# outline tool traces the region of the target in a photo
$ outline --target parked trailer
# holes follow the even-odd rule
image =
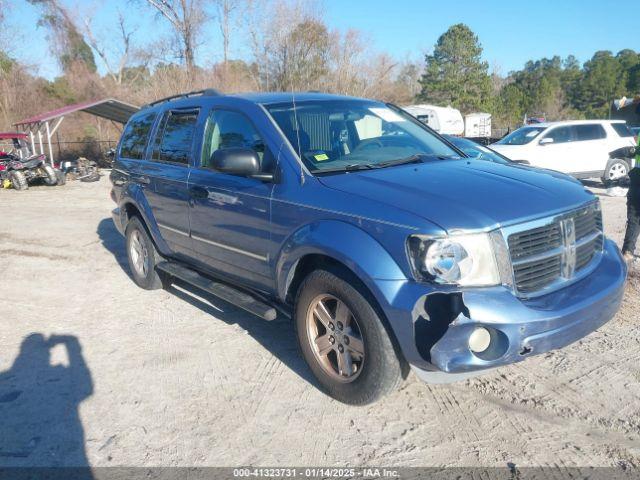
[[[459,110],[451,107],[443,107],[431,105],[421,104],[419,105],[412,105],[403,107],[404,110],[415,117],[422,122],[441,134],[456,135],[464,135],[464,120]]]
[[[478,139],[483,138],[490,138],[492,131],[491,114],[487,113],[477,112],[477,113],[466,114],[464,121],[465,125],[464,136],[468,138]]]

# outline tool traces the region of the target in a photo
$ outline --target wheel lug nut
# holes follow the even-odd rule
[[[342,344],[341,343],[338,347],[339,352],[342,353],[344,352],[344,348]]]
[[[335,342],[335,338],[332,336],[329,337],[329,342],[332,344],[336,343]]]
[[[349,345],[349,338],[345,336],[343,340],[343,342],[347,345]]]
[[[335,328],[334,324],[331,322],[330,321],[329,326],[330,330],[334,330]]]
[[[338,329],[341,330],[343,329],[343,325],[342,322],[338,321],[337,324]]]

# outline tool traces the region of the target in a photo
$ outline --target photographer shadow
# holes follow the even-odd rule
[[[93,394],[93,384],[90,372],[84,360],[77,337],[53,335],[47,339],[42,334],[34,333],[24,339],[19,353],[10,369],[0,373],[0,469],[19,467],[41,468],[64,467],[86,467],[74,472],[73,478],[92,479],[85,450],[84,432],[79,416],[79,404]]]

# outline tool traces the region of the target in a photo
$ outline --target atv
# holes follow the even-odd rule
[[[50,165],[46,164],[46,158],[44,154],[29,155],[29,151],[25,141],[25,135],[17,133],[0,133],[0,139],[8,140],[12,140],[12,147],[8,149],[0,148],[0,182],[3,187],[13,186],[16,190],[26,190],[31,182],[41,179],[48,185],[56,185],[57,181],[56,172]]]

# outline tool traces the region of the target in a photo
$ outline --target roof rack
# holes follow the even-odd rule
[[[166,97],[149,103],[144,106],[148,107],[160,104],[171,100],[183,98],[189,98],[195,96],[223,96],[218,90],[211,88],[200,90],[184,93],[178,94],[171,96]]]

